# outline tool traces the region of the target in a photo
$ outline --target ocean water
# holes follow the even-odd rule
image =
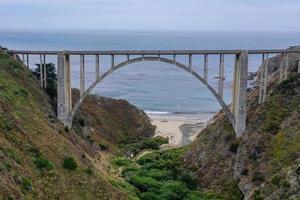
[[[65,32],[61,31],[39,32],[10,32],[0,31],[0,45],[12,49],[41,50],[189,50],[212,49],[255,49],[286,48],[289,46],[300,44],[300,33],[295,33],[249,32],[185,32],[131,31],[71,31]],[[190,74],[174,66],[158,62],[142,62],[127,66],[114,73],[97,86],[92,93],[119,99],[124,99],[152,114],[185,113],[214,113],[220,109],[219,104],[206,88]],[[232,73],[234,64],[232,56],[225,56],[225,84],[224,97],[227,104],[231,103],[231,93]],[[218,56],[209,56],[209,82],[217,89],[218,61]],[[86,84],[87,86],[93,82],[94,78],[94,56],[86,56]],[[71,56],[72,70],[72,87],[79,87],[79,57]],[[203,56],[195,56],[193,59],[193,68],[202,75],[203,73]],[[261,62],[261,58],[257,56],[250,56],[250,71],[256,71]],[[108,69],[110,64],[110,57],[101,57],[101,73]],[[39,62],[39,58],[33,55],[30,59],[31,68],[34,68],[34,64]],[[189,58],[179,55],[178,60],[183,63],[187,63]],[[48,56],[46,61],[56,63],[55,57]],[[116,63],[122,62],[125,58],[121,56],[116,57]]]

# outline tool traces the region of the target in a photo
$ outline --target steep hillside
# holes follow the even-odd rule
[[[280,62],[281,58],[277,56],[271,59],[271,69],[268,74],[275,72],[269,87],[269,96],[266,102],[262,105],[258,105],[258,88],[256,87],[249,91],[247,126],[247,130],[243,137],[239,139],[235,139],[235,135],[226,117],[222,111],[216,116],[215,121],[200,133],[196,141],[188,147],[187,151],[183,157],[184,165],[195,172],[197,176],[198,183],[201,188],[211,189],[223,193],[227,199],[241,199],[238,194],[240,190],[244,195],[245,199],[300,199],[300,102],[300,75],[296,73],[296,67],[292,69],[287,80],[278,85],[276,83],[279,74],[276,71]],[[298,64],[296,57],[292,57],[290,64]]]
[[[89,97],[82,112],[77,116],[72,130],[66,130],[56,118],[51,106],[47,95],[39,89],[38,82],[29,70],[14,60],[11,56],[0,50],[0,199],[118,199],[135,199],[124,192],[117,189],[114,178],[109,175],[107,171],[110,154],[107,150],[117,151],[118,147],[117,143],[119,137],[127,137],[141,134],[145,136],[153,135],[153,128],[144,114],[126,102],[108,99],[98,99],[94,97]],[[94,116],[96,121],[91,121]]]
[[[120,149],[118,147],[125,142],[140,140],[153,136],[155,132],[155,127],[151,125],[149,117],[145,114],[143,110],[138,109],[124,100],[116,100],[108,98],[91,95],[86,98],[81,107],[81,109],[75,118],[74,128],[76,132],[80,133],[95,143],[112,152],[116,153]],[[73,97],[75,103],[79,97],[79,90],[73,90]]]

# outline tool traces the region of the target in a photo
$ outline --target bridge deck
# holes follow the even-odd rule
[[[112,51],[71,51],[67,50],[59,51],[49,51],[27,50],[11,50],[7,52],[9,52],[15,54],[34,54],[38,55],[43,54],[52,55],[56,55],[61,52],[65,52],[66,54],[73,55],[82,55],[80,54],[89,55],[174,55],[172,54],[181,55],[187,55],[192,54],[197,55],[197,54],[201,55],[206,54],[238,54],[246,50],[134,50]],[[289,53],[300,53],[300,49],[268,49],[266,50],[247,50],[249,55],[250,54],[268,54]]]

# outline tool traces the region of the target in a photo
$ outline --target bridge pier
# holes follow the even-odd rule
[[[235,119],[234,128],[236,135],[237,138],[241,137],[245,131],[246,125],[246,112],[247,96],[247,92],[248,70],[248,52],[246,51],[242,51],[241,53],[236,55],[236,62],[234,72],[234,82],[233,99],[232,112],[234,116]]]
[[[80,96],[82,96],[85,90],[85,58],[83,54],[81,54],[80,57]]]
[[[58,119],[61,120],[64,125],[70,127],[72,122],[71,121],[72,101],[71,85],[70,62],[70,56],[64,53],[65,52],[61,52],[56,56],[58,57],[57,70],[58,77],[57,78],[57,111]]]
[[[43,86],[45,90],[47,87],[47,69],[46,60],[46,56],[47,55],[43,54],[43,69],[44,75],[43,76],[44,78],[43,81],[44,79]]]
[[[205,54],[204,57],[204,80],[207,81],[208,81],[208,54]]]
[[[264,69],[263,84],[263,93],[262,102],[264,103],[266,100],[267,95],[268,79],[268,70],[269,60],[269,56],[267,53],[266,58],[264,64]]]
[[[218,93],[221,98],[223,98],[223,94],[224,82],[224,54],[222,54],[220,55],[219,70],[219,74],[218,89]]]
[[[95,69],[95,81],[97,81],[99,79],[100,75],[100,57],[101,56],[97,55],[95,57],[96,62]]]
[[[40,56],[40,65],[39,69],[40,73],[40,86],[43,90],[44,88],[44,76],[43,69],[44,63],[42,53]]]

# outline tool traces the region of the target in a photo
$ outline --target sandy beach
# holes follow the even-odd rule
[[[151,119],[153,125],[157,126],[155,136],[161,136],[169,139],[169,145],[165,145],[168,147],[178,147],[186,145],[192,142],[196,138],[198,134],[206,125],[209,120],[213,115],[211,112],[207,114],[147,114]]]

